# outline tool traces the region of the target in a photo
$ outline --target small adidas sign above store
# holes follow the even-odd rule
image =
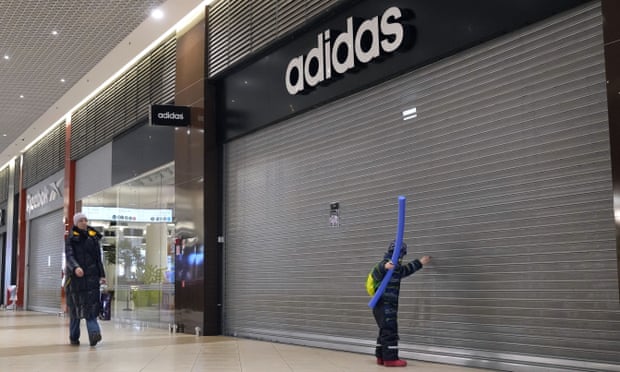
[[[191,118],[190,111],[190,107],[186,106],[160,105],[151,105],[149,119],[150,125],[157,126],[185,127],[190,125]]]

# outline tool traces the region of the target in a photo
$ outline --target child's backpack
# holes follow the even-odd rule
[[[372,275],[374,268],[370,271],[370,272],[367,277],[366,286],[366,290],[368,294],[372,297],[375,293],[381,283],[380,281],[376,281]]]

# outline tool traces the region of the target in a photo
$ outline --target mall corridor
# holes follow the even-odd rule
[[[346,372],[383,371],[385,367],[375,365],[373,356],[314,348],[219,336],[213,337],[198,337],[187,334],[172,334],[164,330],[124,325],[108,321],[100,322],[104,340],[92,349],[86,340],[84,321],[82,325],[82,344],[76,347],[68,344],[68,319],[49,314],[26,311],[0,311],[0,371],[22,371],[34,372],[77,371],[136,372],[140,371],[159,372],[207,371],[228,372]],[[474,372],[483,370],[456,366],[436,364],[410,360],[408,367],[396,369],[402,371],[447,372]]]

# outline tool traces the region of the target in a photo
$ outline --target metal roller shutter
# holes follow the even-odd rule
[[[55,313],[60,312],[62,260],[64,251],[64,240],[63,209],[30,220],[29,233],[28,290],[27,294],[28,298],[27,307],[30,310]]]
[[[600,3],[595,2],[446,59],[389,82],[229,143],[225,150],[225,209],[226,219],[224,325],[227,334],[370,352],[377,333],[363,285],[371,265],[381,258],[396,229],[397,195],[408,196],[405,237],[412,259],[426,253],[436,257],[432,265],[403,283],[399,314],[400,345],[404,355],[465,364],[520,370],[510,363],[531,363],[524,370],[558,368],[565,371],[579,364],[574,360],[603,363],[594,369],[620,363],[620,311],[619,307]],[[340,202],[342,226],[329,228],[329,202]],[[416,118],[404,120],[403,111],[416,107]]]

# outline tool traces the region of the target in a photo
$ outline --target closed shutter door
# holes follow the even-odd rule
[[[29,232],[29,254],[27,308],[31,310],[56,313],[60,311],[61,289],[61,277],[64,249],[64,238],[63,209],[59,210],[31,220]]]
[[[360,93],[231,142],[225,148],[226,217],[224,329],[225,333],[372,353],[377,330],[365,294],[365,278],[372,265],[380,259],[396,232],[398,194],[408,197],[405,239],[409,246],[409,260],[426,253],[436,257],[432,265],[403,282],[400,299],[399,324],[401,355],[514,370],[513,361],[566,370],[576,360],[620,364],[620,321],[608,127],[600,4],[596,2],[476,47]],[[330,202],[340,202],[341,227],[329,227]]]

